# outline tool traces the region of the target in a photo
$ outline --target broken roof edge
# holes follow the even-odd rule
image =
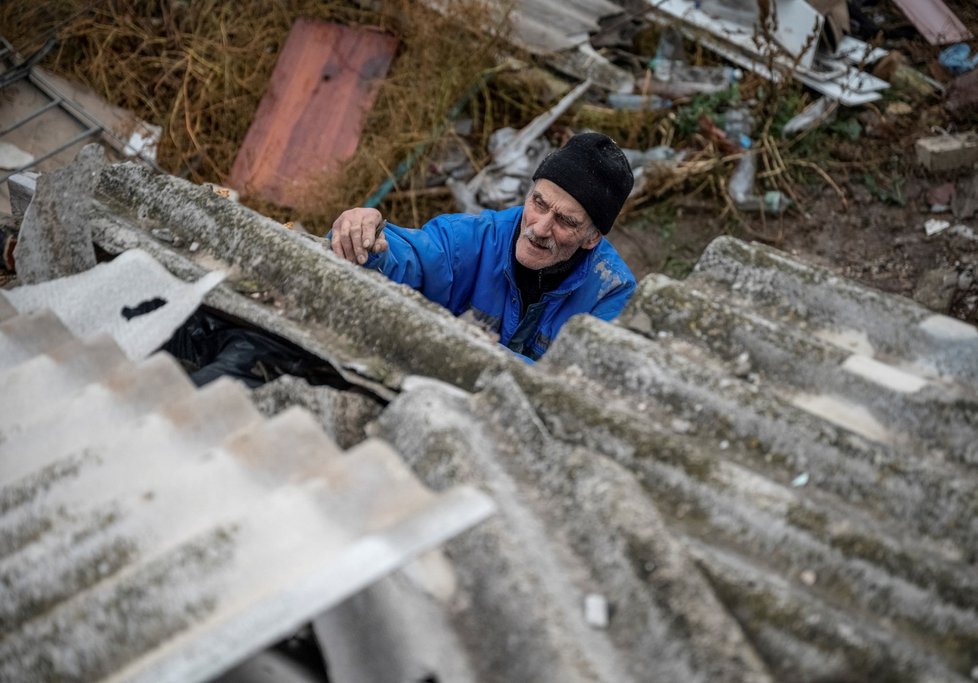
[[[132,162],[108,166],[101,173],[92,210],[87,213],[97,245],[113,254],[138,245],[180,277],[198,277],[207,270],[228,269],[229,279],[209,294],[204,303],[290,341],[344,369],[348,380],[389,398],[406,374],[425,374],[465,388],[472,388],[483,369],[522,362],[514,355],[413,290],[345,261],[253,210],[220,197],[208,189],[172,176],[156,175]],[[162,227],[176,237],[175,243],[165,244],[154,236]],[[250,290],[273,303],[260,303],[241,292]],[[195,252],[181,246],[197,244]]]

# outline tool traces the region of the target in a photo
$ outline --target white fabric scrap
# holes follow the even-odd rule
[[[50,308],[76,337],[85,339],[102,332],[109,333],[130,359],[139,360],[146,358],[170,338],[174,332],[199,306],[207,293],[225,278],[224,272],[210,272],[194,283],[187,283],[172,275],[146,252],[136,249],[124,252],[112,261],[98,265],[85,272],[34,285],[26,285],[4,292],[4,296],[22,315]],[[123,308],[133,308],[157,298],[166,301],[164,305],[150,312],[127,319],[123,314]]]

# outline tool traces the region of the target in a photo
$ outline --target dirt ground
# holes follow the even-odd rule
[[[729,220],[720,216],[724,207],[717,201],[678,198],[672,201],[675,211],[667,221],[641,211],[616,228],[610,237],[639,279],[650,272],[661,272],[674,277],[683,277],[692,268],[703,249],[714,237],[725,234],[769,244],[783,250],[805,262],[825,267],[843,276],[884,291],[912,298],[930,308],[978,324],[978,241],[949,230],[927,237],[923,224],[931,218],[969,227],[978,235],[978,221],[957,221],[951,213],[934,214],[927,199],[928,190],[949,181],[911,175],[903,178],[903,206],[879,199],[863,184],[857,181],[843,185],[848,206],[843,206],[838,194],[828,186],[808,188],[813,196],[802,206],[793,207],[780,217],[741,216],[743,224],[731,226]]]

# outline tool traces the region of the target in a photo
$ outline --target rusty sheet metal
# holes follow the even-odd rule
[[[942,0],[893,0],[894,4],[901,10],[930,44],[935,45],[954,43],[969,40],[974,36]]]
[[[378,88],[386,74],[397,46],[396,38],[375,30],[355,28],[300,18],[295,22],[278,59],[269,84],[232,168],[229,184],[246,195],[258,196],[284,206],[295,206],[311,178],[328,176],[356,151],[365,115],[372,105]]]
[[[410,559],[485,518],[493,508],[487,496],[463,487],[434,495],[416,481],[388,445],[374,439],[344,453],[325,437],[310,415],[295,408],[267,421],[256,412],[240,384],[223,379],[197,391],[170,357],[160,353],[136,365],[106,335],[79,341],[50,312],[18,316],[0,296],[0,491],[0,681],[202,681],[219,674]]]

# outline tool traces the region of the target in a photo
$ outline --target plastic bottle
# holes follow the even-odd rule
[[[728,139],[734,144],[744,149],[749,149],[752,143],[750,137],[753,126],[753,118],[750,113],[746,108],[742,107],[728,110],[724,116],[724,129]]]

